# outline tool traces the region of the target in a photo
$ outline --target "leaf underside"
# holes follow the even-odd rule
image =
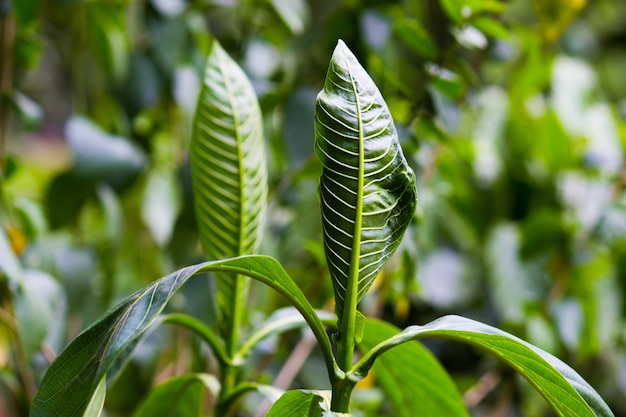
[[[190,157],[196,214],[202,245],[208,259],[221,259],[258,252],[264,221],[267,196],[267,173],[261,111],[253,88],[241,68],[231,59],[216,40],[207,59],[202,87],[197,105],[190,148]],[[217,278],[218,302],[224,320],[229,321],[234,305],[242,305],[247,292],[245,287],[249,281],[230,275],[219,274]]]
[[[417,201],[414,174],[404,158],[392,118],[382,96],[372,80],[343,42],[339,41],[331,59],[324,88],[318,95],[315,113],[315,150],[323,166],[320,188],[325,251],[335,291],[337,313],[340,320],[347,297],[356,297],[356,303],[364,296],[376,276],[397,247],[413,215]]]

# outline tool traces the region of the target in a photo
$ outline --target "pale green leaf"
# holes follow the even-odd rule
[[[343,42],[339,41],[331,59],[324,88],[317,97],[315,117],[315,144],[316,152],[323,165],[320,187],[325,251],[334,286],[337,312],[341,323],[344,305],[349,305],[347,312],[364,296],[377,274],[397,247],[414,213],[416,202],[415,175],[404,158],[391,115],[383,98],[372,80]]]
[[[181,209],[181,200],[182,192],[176,178],[175,173],[164,169],[157,169],[150,173],[147,181],[143,199],[141,212],[143,220],[148,227],[153,237],[161,248],[168,243],[173,233],[175,222]]]
[[[99,417],[102,413],[103,408],[106,395],[106,390],[107,386],[106,381],[106,377],[103,377],[100,381],[88,404],[83,417]]]
[[[20,324],[23,344],[29,359],[39,352],[44,344],[56,346],[64,342],[66,303],[65,294],[60,284],[50,275],[42,271],[32,270],[26,270],[15,295],[15,301],[16,317]]]
[[[468,417],[469,415],[463,403],[462,397],[449,375],[432,353],[419,342],[404,344],[395,348],[392,354],[379,356],[373,366],[374,378],[384,392],[394,411],[394,416],[401,417],[412,417],[416,415],[423,417]],[[392,325],[376,319],[366,319],[363,340],[359,345],[359,349],[363,354],[378,344],[398,334],[402,330]]]
[[[377,356],[394,347],[412,340],[434,337],[439,337],[468,343],[484,349],[498,357],[526,378],[548,402],[560,417],[614,417],[613,413],[595,390],[570,367],[552,355],[506,332],[473,320],[457,316],[446,316],[423,326],[410,326],[397,335],[382,342],[369,351],[354,367],[357,374],[361,374],[372,366]]]
[[[175,292],[193,275],[208,272],[220,272],[246,275],[267,285],[285,297],[302,315],[317,338],[326,363],[329,375],[334,375],[336,366],[333,357],[329,339],[322,323],[302,292],[277,261],[272,258],[261,256],[243,256],[245,257],[203,263],[182,269],[154,282],[130,296],[95,322],[68,345],[50,366],[41,383],[30,412],[30,417],[45,417],[56,416],[71,417],[82,416],[99,383],[116,361],[126,359],[141,338],[155,321]]]

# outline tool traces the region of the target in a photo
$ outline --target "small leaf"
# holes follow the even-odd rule
[[[485,34],[492,37],[500,39],[507,39],[510,35],[510,31],[503,25],[498,21],[489,17],[481,16],[472,20],[472,25],[478,29]]]
[[[249,336],[245,342],[238,351],[234,359],[235,362],[243,362],[250,351],[261,342],[268,338],[288,331],[306,326],[306,322],[302,315],[295,309],[291,307],[276,310],[264,323],[260,325],[256,332]],[[316,311],[317,315],[323,323],[331,325],[336,323],[336,315],[323,311]]]
[[[463,403],[462,397],[449,375],[432,353],[419,342],[405,344],[394,349],[393,354],[383,355],[377,358],[373,368],[375,379],[385,394],[394,411],[393,415],[399,417],[412,417],[418,415],[424,417],[468,417],[469,415]],[[378,344],[400,332],[398,328],[385,322],[373,319],[367,319],[362,343],[358,347],[363,354]]]
[[[66,347],[51,365],[43,378],[34,400],[30,413],[30,417],[45,417],[53,415],[78,416],[83,414],[100,381],[118,360],[127,358],[140,339],[151,327],[175,292],[193,275],[213,271],[245,275],[264,283],[280,293],[300,311],[318,340],[326,363],[329,375],[334,375],[335,365],[329,340],[325,328],[302,292],[277,261],[269,257],[257,256],[244,257],[204,263],[184,268],[156,281],[127,298],[84,331]]]
[[[160,384],[150,391],[149,395],[142,403],[132,417],[152,417],[156,416],[165,417],[198,417],[202,416],[201,411],[203,402],[203,398],[206,392],[215,397],[219,393],[220,385],[215,376],[208,374],[188,374],[172,378]]]
[[[358,373],[370,367],[377,356],[395,346],[414,340],[433,337],[440,337],[467,343],[483,348],[508,364],[528,380],[548,402],[559,416],[566,417],[614,417],[613,413],[595,390],[572,369],[554,356],[506,332],[473,320],[457,316],[446,316],[423,326],[410,326],[399,334],[388,339],[374,347],[353,367]]]
[[[306,27],[310,19],[310,13],[307,2],[304,0],[271,0],[271,3],[274,9],[281,19],[294,35],[302,34]]]
[[[107,386],[105,377],[103,377],[97,387],[87,407],[83,417],[99,417],[102,412],[106,395],[106,390]]]
[[[394,33],[419,55],[431,60],[436,59],[439,53],[438,49],[431,36],[417,19],[405,18],[395,22],[393,27]]]
[[[265,416],[268,417],[321,417],[322,415],[321,409],[319,404],[321,400],[319,396],[311,392],[306,392],[298,390],[288,391],[277,400]]]
[[[96,179],[107,179],[111,177],[123,179],[138,172],[145,165],[146,159],[144,153],[132,143],[123,138],[111,135],[105,132],[88,120],[78,116],[71,117],[65,127],[65,134],[75,157],[74,170],[81,178]]]
[[[10,241],[2,228],[0,228],[0,274],[5,275],[10,280],[16,282],[20,280],[23,274],[23,272],[19,261],[12,248]]]
[[[320,186],[325,251],[334,287],[337,313],[341,324],[344,304],[349,303],[348,313],[365,294],[380,270],[397,247],[414,213],[416,204],[415,175],[405,160],[391,115],[376,85],[343,42],[339,41],[331,59],[324,88],[318,95],[315,114],[315,149],[323,167]]]
[[[172,235],[175,223],[181,208],[181,197],[182,193],[179,185],[173,172],[164,169],[151,172],[148,178],[144,194],[142,206],[142,217],[158,245],[162,247],[168,243]]]
[[[21,327],[26,330],[22,336],[24,347],[29,359],[39,352],[45,343],[51,346],[61,345],[65,339],[64,330],[66,303],[65,296],[62,288],[56,280],[45,272],[33,270],[26,270],[20,283],[16,296],[16,315]]]

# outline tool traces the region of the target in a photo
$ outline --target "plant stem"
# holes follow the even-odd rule
[[[333,412],[344,413],[350,413],[350,404],[351,394],[356,382],[350,379],[346,378],[344,379],[337,379],[333,382],[332,386],[332,390],[331,409]]]
[[[359,159],[358,182],[355,212],[357,216],[354,223],[353,237],[350,264],[344,302],[342,317],[341,317],[339,338],[337,342],[338,354],[337,360],[340,369],[347,373],[352,369],[356,336],[356,314],[357,310],[361,241],[363,201],[364,165],[364,143],[361,111],[358,92],[352,75],[350,72],[351,83],[354,88],[355,106],[357,114],[359,137]],[[347,379],[339,378],[333,383],[332,392],[331,410],[337,412],[348,413],[351,393],[355,383]]]

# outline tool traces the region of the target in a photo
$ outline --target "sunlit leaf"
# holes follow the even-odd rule
[[[169,242],[174,228],[175,222],[181,209],[181,197],[182,193],[176,177],[174,173],[167,170],[155,170],[149,175],[144,193],[144,197],[142,207],[142,217],[149,229],[156,242],[162,247]]]
[[[457,316],[446,316],[423,326],[410,326],[397,335],[377,345],[354,366],[357,371],[369,369],[377,356],[394,347],[412,340],[435,337],[439,337],[468,343],[484,349],[496,356],[519,372],[547,401],[558,415],[564,417],[614,417],[613,413],[595,390],[570,367],[554,356],[506,332],[473,320]]]
[[[378,89],[356,58],[343,42],[339,41],[330,63],[324,88],[318,96],[315,115],[316,152],[324,167],[320,185],[325,250],[334,286],[337,313],[341,323],[344,306],[347,302],[354,308],[367,291],[379,271],[397,247],[414,213],[416,203],[415,176],[403,155],[391,115]]]
[[[103,408],[106,395],[106,390],[107,386],[105,377],[103,377],[97,387],[90,400],[82,417],[99,417],[102,413]]]
[[[244,73],[222,48],[218,42],[214,41],[211,53],[208,57],[194,122],[190,154],[196,213],[203,248],[209,259],[219,259],[257,252],[261,240],[267,195],[267,175],[261,111],[253,88]],[[232,328],[236,309],[244,305],[249,281],[233,276],[217,274],[218,302],[225,330]]]
[[[533,0],[533,4],[536,16],[539,23],[540,31],[544,39],[551,42],[556,40],[570,23],[583,8],[586,4],[586,0],[561,0],[551,1]]]
[[[245,275],[264,283],[285,297],[295,307],[300,311],[318,340],[330,374],[334,372],[334,363],[330,342],[322,323],[302,292],[275,259],[261,256],[248,256],[239,258],[204,263],[182,269],[154,282],[130,296],[95,322],[68,345],[52,364],[44,376],[30,411],[30,417],[48,417],[52,415],[81,416],[84,412],[99,383],[117,361],[127,359],[130,354],[141,338],[152,325],[176,291],[193,275],[205,272],[223,272]],[[107,375],[110,379],[116,375]]]

